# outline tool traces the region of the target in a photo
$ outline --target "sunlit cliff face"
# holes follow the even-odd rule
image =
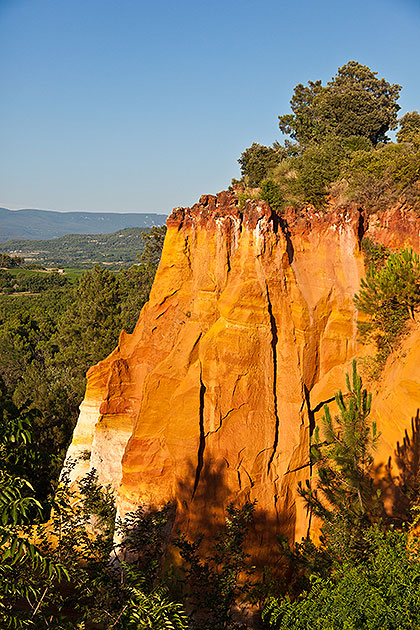
[[[102,482],[114,485],[121,515],[141,504],[160,506],[172,503],[175,526],[191,534],[211,532],[222,520],[226,504],[257,500],[253,543],[269,558],[271,543],[280,532],[295,540],[308,533],[308,515],[297,493],[297,484],[311,476],[308,458],[310,434],[325,402],[330,400],[336,390],[345,386],[344,376],[353,357],[360,357],[370,351],[357,343],[357,314],[352,301],[365,270],[359,244],[364,231],[381,242],[397,247],[409,244],[418,249],[420,222],[412,212],[400,206],[368,221],[359,209],[331,207],[326,214],[308,208],[299,214],[290,209],[280,219],[264,201],[248,201],[241,210],[234,192],[223,192],[216,196],[204,196],[191,209],[176,208],[167,221],[168,229],[161,261],[150,297],[131,336],[122,331],[118,348],[106,359],[89,370],[87,390],[68,456],[75,459],[86,452],[72,472],[75,479],[94,466]],[[382,434],[377,463],[378,475],[387,476],[394,485],[400,483],[397,462],[392,470],[385,467],[420,405],[420,351],[407,340],[404,368],[389,361],[372,408]]]

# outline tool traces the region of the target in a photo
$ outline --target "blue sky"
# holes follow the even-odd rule
[[[130,212],[170,212],[173,206],[193,204],[202,193],[214,193],[227,187],[232,177],[239,177],[238,156],[253,140],[267,145],[280,138],[276,117],[289,111],[290,96],[296,83],[319,79],[326,83],[347,60],[354,59],[365,64],[392,83],[402,84],[401,113],[420,108],[420,0],[353,0],[349,3],[329,0],[287,2],[280,0],[69,0],[0,0],[1,155],[0,160],[0,205],[11,208],[34,207],[47,209]]]

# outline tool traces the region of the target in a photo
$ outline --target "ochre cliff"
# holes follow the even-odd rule
[[[357,315],[352,301],[365,270],[359,242],[364,232],[391,247],[409,245],[419,250],[419,220],[402,206],[367,221],[357,207],[333,208],[323,214],[309,208],[299,214],[291,209],[280,219],[264,201],[249,201],[240,209],[234,192],[223,192],[216,196],[204,196],[191,208],[176,208],[167,221],[168,229],[160,264],[150,297],[131,336],[122,332],[117,350],[89,371],[87,390],[68,456],[78,460],[72,476],[77,479],[93,466],[98,472],[100,481],[115,486],[121,516],[142,503],[154,508],[171,502],[176,526],[189,534],[212,531],[222,520],[226,504],[257,499],[255,541],[261,555],[280,532],[295,540],[306,534],[309,525],[306,510],[296,492],[298,481],[309,478],[308,453],[310,433],[323,405],[344,382],[344,374],[353,358],[370,352],[357,343]],[[373,411],[382,432],[377,465],[378,475],[399,477],[388,463],[420,405],[420,362],[411,358],[412,340],[403,362],[387,365]],[[413,335],[420,335],[413,323]]]

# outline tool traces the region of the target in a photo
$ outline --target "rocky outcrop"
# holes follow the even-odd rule
[[[384,223],[372,221],[370,228],[357,208],[336,208],[325,214],[309,208],[299,214],[291,209],[280,219],[264,201],[249,201],[240,209],[234,192],[223,192],[216,196],[205,195],[191,208],[176,208],[167,221],[168,229],[160,264],[150,297],[131,336],[122,331],[117,349],[109,357],[89,370],[87,390],[68,456],[78,461],[72,477],[80,476],[90,467],[95,467],[102,482],[114,485],[121,515],[141,504],[156,507],[171,502],[176,526],[189,533],[209,532],[222,521],[225,507],[229,502],[258,501],[254,543],[262,560],[276,534],[286,534],[291,541],[305,535],[309,526],[307,514],[295,488],[310,475],[308,460],[309,438],[317,413],[344,382],[344,374],[352,358],[368,352],[357,343],[357,315],[352,301],[365,270],[359,245],[362,233],[370,229],[376,239],[391,245]],[[377,416],[393,413],[378,401]],[[414,229],[411,225],[407,239],[415,246]]]

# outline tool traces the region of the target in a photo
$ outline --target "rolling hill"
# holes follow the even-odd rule
[[[41,239],[51,239],[70,234],[102,234],[114,232],[126,228],[149,228],[156,225],[162,225],[166,219],[166,214],[147,213],[102,213],[80,212],[62,212],[32,209],[11,210],[4,208],[0,208],[0,244],[12,239],[24,239],[28,240]]]
[[[144,243],[141,235],[145,231],[149,232],[149,228],[127,228],[108,234],[69,234],[62,237],[46,240],[29,240],[15,239],[0,244],[0,250],[4,253],[15,256],[21,256],[28,262],[33,262],[45,266],[90,268],[95,264],[104,264],[112,268],[128,267],[138,261],[137,255],[142,253],[144,249]]]

